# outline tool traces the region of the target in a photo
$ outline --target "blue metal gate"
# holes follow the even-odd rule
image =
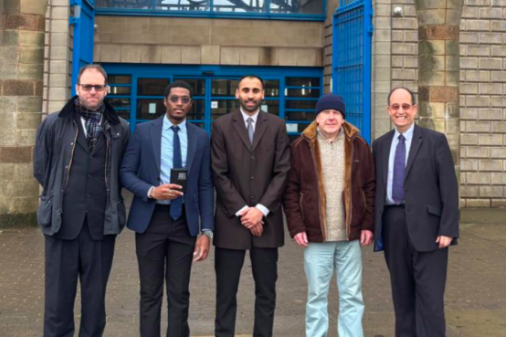
[[[69,19],[70,25],[74,25],[73,48],[72,71],[72,94],[75,95],[75,87],[79,70],[83,66],[87,64],[91,64],[93,61],[94,35],[95,5],[95,0],[70,0],[70,5],[73,6],[74,12],[74,16]]]
[[[372,7],[371,0],[340,0],[340,6],[334,15],[333,28],[333,73],[332,82],[333,92],[342,96],[346,104],[346,119],[361,130],[361,134],[369,143],[371,136],[371,40],[373,31],[372,20]]]

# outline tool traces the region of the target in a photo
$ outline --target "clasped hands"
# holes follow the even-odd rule
[[[173,200],[181,196],[183,196],[183,192],[181,192],[182,186],[175,184],[163,184],[153,188],[150,193],[150,197],[157,200]]]
[[[263,223],[262,218],[263,220],[264,214],[260,210],[254,207],[248,207],[248,208],[239,213],[240,219],[243,226],[251,231],[252,235],[259,237],[263,234]]]

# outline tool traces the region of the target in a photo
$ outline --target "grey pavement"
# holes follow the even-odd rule
[[[446,310],[448,330],[448,337],[506,337],[506,210],[462,210],[461,243],[451,250],[449,273],[446,296]],[[31,337],[42,336],[44,267],[44,239],[37,228],[25,228],[0,231],[0,337]],[[133,232],[126,230],[118,237],[115,258],[108,289],[107,302],[107,326],[104,336],[138,336],[139,317],[138,313],[139,285]],[[277,304],[274,336],[304,336],[304,323],[306,292],[306,282],[303,270],[303,251],[287,238],[286,246],[280,250],[277,290]],[[394,322],[389,279],[382,253],[373,253],[371,247],[363,249],[364,268],[363,285],[366,308],[364,327],[366,337],[393,337],[393,326]],[[191,283],[190,326],[192,336],[211,336],[213,332],[215,297],[214,257],[212,251],[208,260],[193,266]],[[254,286],[248,256],[242,274],[238,300],[237,335],[251,336],[253,320]],[[338,296],[334,278],[329,297],[330,329],[329,336],[337,336],[336,328],[338,308]],[[80,298],[78,296],[75,308],[76,326],[79,321]],[[167,323],[165,307],[162,332]]]

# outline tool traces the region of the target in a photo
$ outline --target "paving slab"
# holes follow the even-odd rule
[[[506,337],[506,210],[463,210],[460,244],[451,249],[449,271],[446,295],[447,337]],[[0,231],[0,337],[42,337],[44,291],[44,239],[38,228],[26,228]],[[107,325],[104,337],[130,337],[139,336],[139,282],[133,232],[126,230],[117,239],[115,258],[107,293]],[[307,286],[303,270],[303,251],[287,237],[287,245],[280,250],[277,290],[277,302],[274,337],[304,337],[304,319]],[[363,249],[364,268],[363,285],[365,304],[364,328],[366,337],[393,337],[394,320],[389,277],[382,253],[373,253],[371,246]],[[213,336],[215,298],[214,251],[207,260],[193,266],[191,284],[190,325],[192,336]],[[238,299],[239,303],[236,334],[242,337],[249,337],[252,331],[254,307],[254,285],[248,256],[242,272]],[[338,294],[334,277],[329,296],[329,337],[337,337]],[[80,299],[78,295],[75,307],[76,326],[79,324]],[[164,305],[162,331],[166,330],[166,305]]]

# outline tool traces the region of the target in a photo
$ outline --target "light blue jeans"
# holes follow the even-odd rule
[[[306,307],[306,337],[325,337],[328,333],[328,294],[330,281],[335,270],[337,277],[337,284],[340,298],[339,303],[338,331],[339,337],[363,337],[362,321],[364,310],[362,291],[362,269],[361,250],[359,240],[319,243],[309,243],[304,254],[304,264],[308,287],[308,299]]]

